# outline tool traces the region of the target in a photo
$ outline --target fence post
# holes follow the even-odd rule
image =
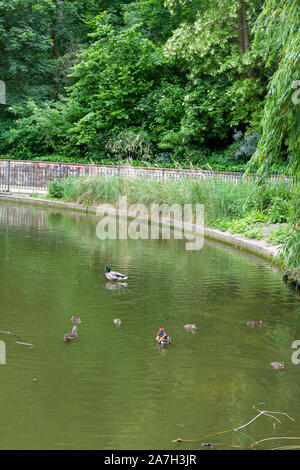
[[[59,162],[59,182],[61,182],[61,176],[62,164],[63,163]]]
[[[244,171],[242,167],[240,170],[240,177],[241,181],[243,177],[243,173]]]
[[[9,193],[10,189],[10,166],[11,162],[12,161],[8,160],[7,176],[7,190]]]

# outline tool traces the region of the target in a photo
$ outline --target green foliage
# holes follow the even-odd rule
[[[130,158],[171,164],[174,159],[183,165],[211,163],[218,169],[236,169],[248,161],[256,150],[257,135],[261,135],[260,145],[252,161],[254,170],[263,164],[274,168],[278,161],[274,156],[283,145],[286,152],[291,151],[290,161],[297,162],[294,153],[298,151],[299,136],[297,119],[285,102],[295,90],[291,89],[275,105],[272,97],[283,85],[287,88],[298,72],[298,6],[296,0],[249,0],[245,2],[238,0],[135,0],[131,1],[113,0],[62,1],[52,0],[0,0],[0,46],[4,53],[0,58],[0,76],[8,85],[8,106],[2,106],[0,149],[3,153],[25,158],[60,154],[72,159],[80,159]],[[265,110],[266,118],[262,129],[260,121],[265,103],[266,83],[275,71]],[[234,141],[235,129],[244,135],[240,142]],[[246,32],[247,42],[241,45],[241,31]],[[245,5],[243,26],[241,22],[241,5]],[[285,123],[285,130],[281,134],[279,121]]]
[[[72,140],[71,125],[79,112],[77,104],[70,102],[66,103],[64,99],[56,103],[50,102],[45,102],[39,106],[32,100],[28,100],[25,106],[17,106],[11,107],[11,113],[19,118],[15,126],[10,129],[7,141],[6,152],[22,158],[31,158],[41,154],[64,153],[67,151],[69,155],[78,156],[79,152],[77,147],[72,145]]]
[[[266,215],[262,213],[257,210],[252,210],[243,217],[242,218],[234,219],[217,220],[214,225],[221,230],[227,230],[233,233],[243,234],[245,236],[249,238],[262,238],[262,234],[261,230],[264,224],[268,223],[268,219]]]
[[[124,31],[117,32],[111,24],[109,15],[105,14],[95,18],[96,26],[95,32],[89,35],[95,39],[92,46],[81,53],[81,61],[74,69],[73,76],[77,81],[71,89],[70,96],[70,102],[78,103],[81,108],[81,117],[73,124],[72,131],[76,136],[76,146],[82,145],[95,150],[100,148],[99,134],[119,134],[124,128],[139,124],[139,113],[134,105],[150,91],[158,80],[165,61],[160,51],[150,40],[143,38],[138,25]]]
[[[209,139],[216,141],[225,141],[231,136],[233,127],[248,125],[257,120],[257,109],[262,111],[264,86],[260,78],[255,74],[254,70],[257,65],[256,55],[251,51],[243,51],[239,49],[237,38],[239,29],[237,14],[241,2],[223,1],[214,0],[210,2],[183,2],[170,1],[166,2],[173,11],[177,3],[185,6],[190,3],[198,5],[197,13],[192,22],[185,22],[176,30],[166,44],[165,49],[166,54],[175,61],[182,60],[189,72],[188,78],[190,86],[184,102],[185,115],[182,124],[182,135],[186,144],[209,142]],[[254,7],[258,2],[249,2],[248,20],[253,21],[256,17],[257,13]]]
[[[118,147],[121,153],[120,158],[140,158],[155,161],[202,162],[201,156],[206,149],[223,148],[232,142],[234,127],[246,127],[262,109],[264,88],[262,80],[255,73],[255,54],[240,51],[237,42],[239,28],[237,19],[239,2],[199,1],[181,2],[172,14],[162,0],[112,1],[89,0],[85,2],[75,1],[35,0],[35,15],[29,20],[39,22],[39,35],[47,37],[44,53],[34,58],[48,75],[39,74],[37,79],[29,80],[31,102],[20,105],[15,101],[6,111],[14,122],[10,133],[6,133],[3,151],[33,158],[39,154],[65,154],[73,158],[100,159],[117,156],[114,150]],[[247,8],[247,21],[253,21],[258,13],[255,8],[259,2],[251,0]],[[23,15],[20,7],[20,20],[25,24],[30,11]],[[129,150],[137,137],[140,150]],[[34,93],[30,83],[40,84],[45,84]],[[248,154],[242,153],[240,160],[245,161]],[[28,109],[32,109],[32,120],[28,114]],[[53,53],[54,45],[57,49],[55,59]],[[228,167],[237,163],[228,161]],[[24,82],[25,74],[18,81]]]
[[[160,85],[146,96],[139,101],[137,108],[143,121],[148,123],[148,128],[153,140],[155,141],[157,149],[156,154],[160,154],[166,152],[172,153],[173,157],[182,159],[185,153],[184,148],[185,147],[181,133],[180,122],[184,115],[184,110],[183,105],[184,101],[185,89],[184,84],[180,83],[171,83],[164,78]]]
[[[7,88],[7,101],[8,105],[24,99],[29,96],[35,96],[41,99],[50,94],[49,80],[53,69],[53,64],[51,52],[51,24],[49,20],[55,9],[54,1],[50,0],[41,0],[37,2],[36,0],[8,0],[0,2],[0,72],[1,80],[5,81]]]
[[[289,200],[285,199],[282,198],[278,196],[274,196],[271,203],[268,207],[266,213],[269,219],[272,223],[278,223],[287,222],[290,218],[292,208]]]
[[[257,149],[251,162],[258,164],[261,177],[265,178],[270,171],[270,167],[279,157],[284,149],[287,151],[289,167],[295,172],[300,171],[300,116],[299,107],[300,99],[292,100],[299,79],[300,69],[300,5],[298,0],[267,0],[264,5],[264,9],[256,24],[256,44],[264,50],[263,54],[267,67],[275,59],[280,61],[270,83],[263,118],[263,132]]]
[[[282,225],[277,229],[271,232],[267,237],[267,241],[273,245],[284,245],[290,235],[290,227],[287,225]]]
[[[55,179],[51,181],[48,186],[48,193],[51,198],[58,199],[62,199],[64,194],[64,185],[56,179]]]
[[[253,184],[249,186],[249,192],[245,197],[238,195],[240,203],[240,212],[238,217],[230,217],[224,214],[219,218],[213,221],[213,225],[223,231],[229,230],[233,233],[239,233],[249,238],[263,238],[273,245],[281,245],[281,249],[278,258],[285,267],[291,272],[299,270],[300,262],[300,228],[299,224],[300,218],[300,184],[290,186],[285,183],[279,184],[269,184],[265,183],[263,190],[260,184]],[[273,229],[273,224],[279,224],[278,228]]]
[[[165,4],[164,0],[144,0],[142,1],[137,1],[131,2],[123,6],[125,27],[129,28],[137,24],[142,24],[143,35],[155,43],[163,43],[172,35],[172,31],[179,25],[180,19],[180,14],[172,15],[169,10],[165,8]]]
[[[298,184],[293,192],[291,200],[291,206],[293,210],[291,212],[291,216],[289,226],[289,234],[286,239],[282,249],[281,258],[282,262],[286,264],[289,271],[291,272],[299,270],[300,266],[300,185]]]

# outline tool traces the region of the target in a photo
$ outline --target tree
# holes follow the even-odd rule
[[[110,22],[111,16],[107,14],[102,14],[94,19],[95,31],[89,35],[95,40],[90,47],[81,52],[80,57],[81,61],[74,69],[72,76],[75,82],[70,91],[69,100],[79,104],[82,111],[81,119],[74,123],[72,131],[76,138],[76,145],[83,145],[95,150],[101,148],[101,136],[120,132],[127,127],[139,127],[141,123],[139,112],[136,107],[140,99],[148,94],[160,79],[161,71],[166,61],[162,55],[162,51],[149,40],[142,37],[139,25],[120,31],[116,30]]]
[[[300,102],[295,94],[300,75],[300,5],[298,0],[266,0],[264,8],[255,25],[256,36],[255,41],[255,46],[261,53],[267,68],[275,69],[270,82],[263,115],[262,126],[263,132],[256,151],[252,159],[251,164],[259,165],[259,172],[263,179],[267,176],[273,164],[281,158],[283,151],[287,154],[288,164],[292,173],[299,172],[300,168]]]
[[[156,44],[162,44],[172,35],[172,31],[179,26],[181,18],[180,12],[173,14],[165,7],[164,0],[145,0],[141,1],[136,1],[125,4],[122,8],[124,15],[125,28],[129,28],[136,24],[141,24],[141,30],[143,31],[143,35],[152,41]]]
[[[54,5],[52,0],[13,0],[8,1],[0,1],[0,73],[1,79],[5,81],[7,88],[7,104],[10,105],[28,96],[28,94],[43,97],[47,96],[49,89],[48,83],[52,70],[53,65],[51,59],[51,39],[50,34],[51,26],[49,19],[54,10]]]
[[[264,183],[271,170],[273,164],[281,158],[284,150],[287,157],[288,164],[287,168],[294,174],[300,174],[300,101],[296,87],[300,88],[300,5],[298,0],[266,0],[264,8],[255,25],[256,36],[255,41],[255,46],[261,53],[267,67],[275,70],[270,82],[263,115],[262,124],[263,132],[256,151],[250,162],[250,166],[257,165],[260,177],[260,182]],[[291,232],[283,246],[282,257],[291,273],[300,268],[300,189],[298,184],[295,189],[292,205],[294,210],[291,216]]]
[[[244,1],[242,1],[237,11],[238,13],[238,44],[241,51],[244,52],[248,51],[250,46],[249,34],[247,18],[247,3]]]
[[[262,108],[264,89],[263,80],[255,72],[257,65],[257,56],[249,49],[252,38],[249,33],[248,22],[252,22],[256,19],[262,1],[256,0],[250,0],[246,2],[227,0],[213,0],[209,2],[197,0],[165,0],[172,12],[178,5],[182,8],[193,5],[194,9],[191,15],[191,10],[184,11],[185,20],[165,45],[165,53],[176,62],[180,61],[184,63],[188,74],[190,89],[184,104],[186,112],[183,122],[183,131],[187,138],[198,144],[205,141],[209,138],[219,143],[227,143],[230,139],[234,128],[240,128],[245,131],[246,126],[256,126],[257,115]]]

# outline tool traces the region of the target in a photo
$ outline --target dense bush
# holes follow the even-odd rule
[[[55,179],[49,183],[48,188],[48,193],[51,198],[58,199],[62,199],[64,195],[64,184]]]

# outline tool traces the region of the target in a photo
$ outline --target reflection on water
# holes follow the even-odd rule
[[[201,449],[201,442],[218,441],[212,434],[245,424],[257,414],[252,406],[263,401],[263,409],[286,412],[297,421],[292,421],[282,416],[274,429],[272,419],[262,416],[241,432],[222,434],[222,443],[246,446],[256,439],[281,435],[300,435],[299,388],[300,384],[299,367],[291,362],[292,342],[300,338],[300,302],[282,281],[281,275],[264,260],[231,247],[206,240],[204,248],[198,252],[185,251],[185,240],[99,240],[96,236],[97,217],[19,206],[0,204],[0,338],[6,345],[6,365],[0,365],[1,448],[90,449],[172,449],[176,438],[200,441],[182,443],[180,449]],[[108,283],[103,276],[106,265],[129,276],[126,285]],[[83,322],[78,327],[78,339],[67,345],[63,340],[64,333],[72,329],[71,314],[77,314]],[[165,327],[172,340],[171,345],[161,348],[154,342],[159,327]],[[284,361],[284,371],[275,371],[269,366],[272,361]],[[263,319],[265,328],[250,328],[246,322]],[[194,334],[183,327],[187,324],[196,324],[197,330]],[[117,328],[113,321],[121,318],[121,326]]]
[[[108,282],[105,284],[105,288],[108,290],[113,291],[118,291],[123,288],[126,287],[127,287],[128,284],[125,282],[111,283],[113,282]]]

